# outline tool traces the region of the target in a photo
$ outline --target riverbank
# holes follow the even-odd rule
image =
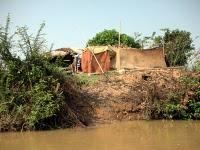
[[[84,107],[90,107],[92,111],[92,115],[85,115],[87,116],[91,116],[90,122],[87,124],[98,123],[103,123],[117,121],[134,120],[167,119],[175,119],[182,120],[195,119],[200,119],[200,100],[199,96],[200,86],[200,76],[199,72],[191,72],[176,68],[165,68],[161,69],[155,69],[131,70],[120,72],[122,73],[113,72],[103,75],[98,75],[88,76],[84,74],[78,75],[79,84],[81,82],[80,91],[81,95],[86,95],[86,97],[82,97],[89,105]]]
[[[121,72],[111,72],[101,75],[92,75],[88,76],[87,74],[65,75],[65,79],[62,84],[57,84],[56,89],[59,89],[63,96],[63,100],[59,109],[55,113],[55,114],[45,119],[42,119],[37,122],[32,129],[28,128],[26,121],[23,117],[23,114],[14,117],[17,118],[8,118],[1,115],[0,127],[1,131],[12,131],[35,130],[43,130],[61,128],[90,126],[96,124],[109,123],[117,121],[161,119],[200,119],[200,101],[198,93],[200,86],[200,73],[189,72],[181,69],[173,68],[158,68],[156,69],[124,70]]]
[[[154,69],[142,70],[124,71],[123,73],[119,73],[113,72],[106,75],[96,75],[96,81],[91,83],[87,82],[81,86],[81,93],[88,95],[87,100],[93,108],[93,120],[96,122],[111,122],[115,120],[131,120],[146,119],[150,119],[148,108],[154,100],[164,100],[168,98],[169,94],[179,89],[180,85],[179,78],[185,74],[184,70],[176,69],[172,69]]]

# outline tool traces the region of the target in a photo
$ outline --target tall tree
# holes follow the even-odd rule
[[[187,59],[190,57],[192,50],[194,50],[192,43],[191,33],[183,30],[174,29],[176,30],[163,29],[164,33],[164,36],[156,36],[154,39],[154,45],[160,46],[164,46],[166,61],[167,65],[170,66],[182,66],[186,64],[187,63]]]
[[[115,31],[117,30],[111,29],[113,30],[105,30],[102,32],[97,33],[94,37],[87,42],[87,46],[92,46],[103,45],[101,46],[108,45],[116,46],[118,45],[119,37],[119,32]],[[136,48],[140,48],[141,47],[139,43],[134,40],[134,38],[129,36],[125,34],[121,34],[120,37],[121,35],[120,42],[122,46],[124,46]]]

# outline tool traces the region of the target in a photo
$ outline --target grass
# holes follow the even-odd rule
[[[99,75],[89,75],[84,73],[82,74],[75,74],[74,77],[77,83],[77,84],[82,85],[89,85],[97,83],[99,78]]]

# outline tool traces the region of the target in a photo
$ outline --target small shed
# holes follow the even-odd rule
[[[112,57],[114,57],[116,52],[115,52],[111,46],[92,46],[85,48],[85,49],[82,54],[81,63],[81,67],[83,72],[88,73],[93,73],[97,72],[98,73],[102,73],[110,70],[110,61]]]

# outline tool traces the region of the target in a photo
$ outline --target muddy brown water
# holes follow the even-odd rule
[[[74,129],[66,129],[50,131],[29,132],[17,133],[9,132],[11,133],[0,133],[0,150],[200,150],[200,121],[133,121],[129,122],[118,122],[110,124],[99,125],[94,127]]]

